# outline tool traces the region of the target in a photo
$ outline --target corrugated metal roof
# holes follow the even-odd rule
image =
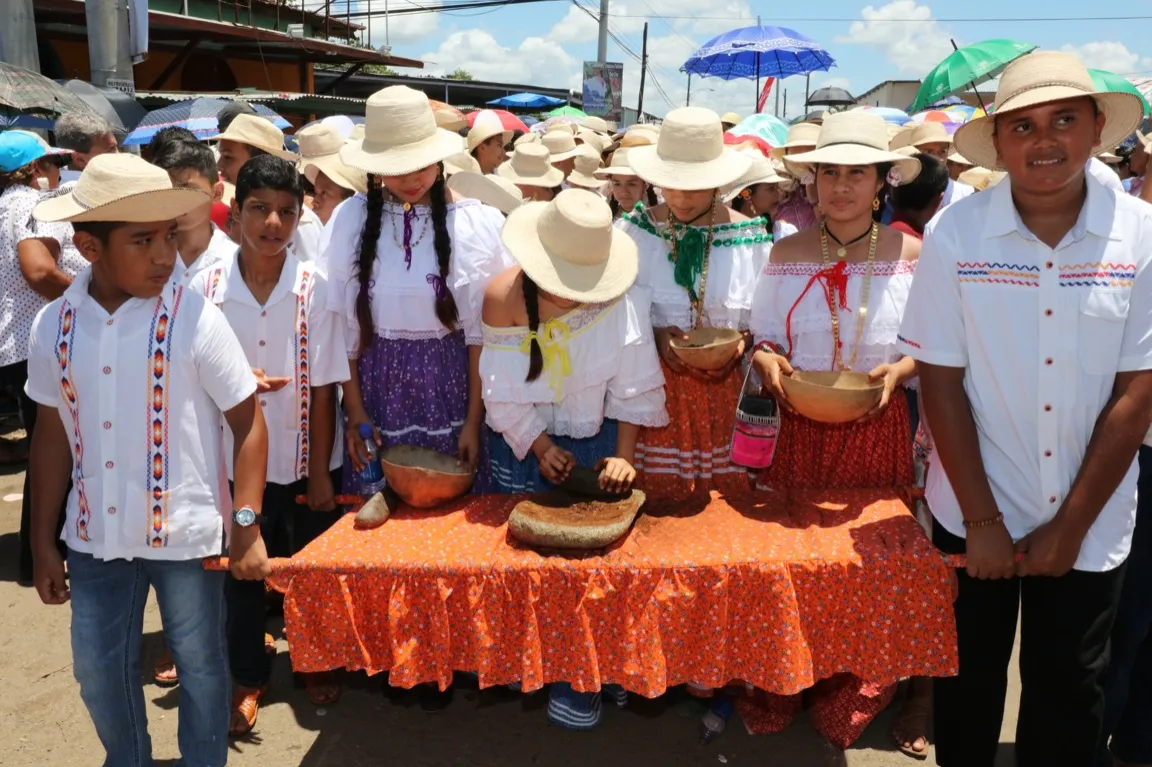
[[[300,93],[244,90],[242,91],[214,92],[152,91],[137,91],[136,95],[137,99],[156,99],[177,102],[199,98],[218,98],[234,100],[259,102],[312,100],[363,104],[365,99],[324,94]]]

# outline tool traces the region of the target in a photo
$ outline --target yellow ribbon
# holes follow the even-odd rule
[[[529,331],[520,347],[520,351],[526,354],[530,353],[533,338],[539,342],[543,357],[544,369],[548,374],[549,385],[555,392],[555,401],[560,402],[564,378],[571,374],[571,363],[567,348],[570,331],[569,327],[562,321],[554,318],[545,322],[538,332]]]

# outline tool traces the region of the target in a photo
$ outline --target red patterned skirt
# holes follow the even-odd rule
[[[781,430],[772,467],[761,473],[758,485],[779,488],[851,488],[912,486],[914,479],[913,444],[908,403],[903,391],[897,391],[883,415],[869,422],[837,425],[822,424],[789,412],[782,413]],[[844,749],[853,743],[892,699],[896,686],[881,687],[846,673],[823,680],[804,693],[791,696],[774,695],[761,691],[737,699],[737,709],[749,731],[755,734],[775,733],[785,729],[807,704],[813,726],[833,744]]]
[[[683,498],[715,490],[728,497],[750,493],[752,489],[751,477],[746,469],[731,463],[730,457],[736,407],[743,379],[743,371],[738,366],[722,381],[707,381],[674,372],[661,361],[666,383],[666,405],[670,421],[667,427],[641,429],[636,450],[637,487],[654,497]]]

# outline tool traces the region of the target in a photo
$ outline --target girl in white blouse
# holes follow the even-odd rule
[[[493,431],[491,454],[496,485],[503,493],[542,490],[562,482],[576,465],[601,469],[601,488],[627,490],[634,480],[634,452],[639,426],[663,427],[668,421],[664,405],[664,382],[651,332],[646,291],[631,288],[637,274],[636,248],[629,238],[613,229],[610,206],[596,193],[574,189],[561,192],[552,202],[531,202],[510,214],[503,231],[503,242],[519,264],[491,281],[484,302],[484,347],[480,362],[488,424]],[[561,681],[550,688],[549,718],[558,725],[576,729],[594,728],[600,717],[600,693],[579,693]],[[624,701],[623,689],[612,691],[618,702]]]

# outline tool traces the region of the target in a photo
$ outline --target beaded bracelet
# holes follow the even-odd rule
[[[990,527],[1002,523],[1004,518],[1002,513],[999,513],[995,516],[987,519],[975,521],[965,519],[963,522],[963,526],[967,529],[976,529]]]

